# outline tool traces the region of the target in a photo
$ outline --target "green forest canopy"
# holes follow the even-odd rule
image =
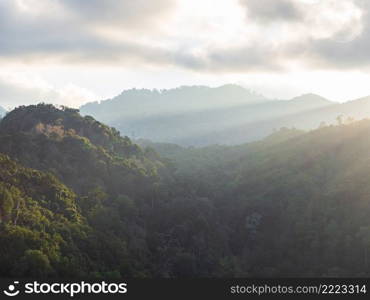
[[[117,278],[124,277],[173,277],[324,276],[369,276],[370,224],[370,159],[369,145],[370,121],[364,120],[345,125],[327,126],[308,132],[284,128],[261,141],[237,146],[211,146],[203,148],[184,148],[174,145],[143,142],[144,148],[134,144],[129,138],[120,136],[119,132],[87,116],[81,116],[77,110],[40,104],[35,106],[20,107],[7,114],[0,124],[0,226],[0,274],[4,277],[12,276]]]

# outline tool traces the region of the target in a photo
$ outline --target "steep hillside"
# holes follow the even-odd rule
[[[366,120],[346,125],[328,126],[303,134],[295,131],[283,130],[262,141],[241,146],[227,147],[215,146],[198,149],[179,149],[169,145],[153,145],[164,155],[173,159],[174,167],[188,185],[188,191],[215,200],[227,226],[236,270],[242,265],[242,269],[255,276],[350,276],[368,276],[370,269],[367,258],[370,253],[369,241],[370,237],[370,191],[368,182],[370,181],[370,141],[368,137],[370,130],[370,121]]]
[[[127,138],[122,138],[116,130],[96,121],[88,116],[84,117],[80,116],[77,110],[65,108],[59,109],[51,105],[40,104],[32,106],[16,108],[5,117],[0,124],[0,152],[5,153],[12,157],[17,159],[24,165],[37,169],[51,172],[78,193],[85,194],[98,187],[107,192],[115,194],[128,194],[132,195],[137,193],[135,186],[140,185],[145,186],[144,182],[154,180],[160,162],[149,158],[141,149]],[[117,181],[114,179],[124,177],[124,180]]]
[[[172,171],[163,164],[154,151],[141,149],[126,138],[121,138],[117,132],[95,121],[90,117],[81,117],[76,110],[65,108],[59,109],[49,105],[41,104],[36,106],[20,107],[9,113],[0,124],[1,150],[26,165],[52,173],[75,192],[77,196],[70,190],[49,192],[48,183],[43,180],[40,189],[46,193],[36,199],[51,210],[40,213],[30,210],[28,217],[38,221],[34,230],[32,222],[13,229],[14,217],[18,212],[18,201],[16,196],[7,201],[7,189],[5,199],[1,201],[4,226],[0,226],[0,250],[4,258],[0,273],[4,276],[66,277],[70,278],[81,277],[104,278],[210,276],[217,273],[219,267],[218,258],[226,247],[217,247],[222,234],[222,228],[205,227],[197,221],[207,216],[217,220],[217,214],[209,201],[184,192],[185,187],[172,176]],[[66,200],[69,194],[76,209],[78,224],[59,224],[57,215],[62,207],[54,193]],[[41,172],[33,171],[19,182],[11,166],[5,165],[0,170],[8,175],[6,183],[11,178],[19,183],[18,189],[31,186]],[[198,256],[192,255],[200,239],[208,245],[197,250]],[[49,222],[53,218],[58,229],[44,227],[43,222]],[[24,197],[24,206],[32,206],[32,199]],[[167,236],[168,227],[174,227],[173,236]],[[189,211],[193,211],[194,220],[189,219]],[[179,229],[189,232],[180,235]],[[68,251],[59,253],[59,248]],[[40,241],[41,237],[45,237],[45,242]],[[56,178],[49,174],[47,178]],[[9,247],[16,249],[11,252]],[[9,187],[12,194],[13,188]]]
[[[89,117],[83,117],[75,110],[63,107],[59,109],[51,105],[41,104],[25,107],[19,107],[8,114],[0,123],[0,151],[19,161],[16,163],[7,156],[0,154],[0,275],[7,277],[12,276],[39,277],[96,278],[143,277],[152,275],[150,256],[146,239],[147,227],[159,184],[159,171],[165,166],[158,159],[154,152],[142,150],[127,138],[122,138],[117,131],[102,124]],[[30,169],[21,165],[35,168]]]
[[[363,121],[345,126],[327,127],[293,139],[287,142],[255,153],[237,163],[233,191],[238,203],[244,203],[247,215],[240,214],[239,222],[244,222],[249,215],[259,219],[254,228],[259,236],[255,241],[260,247],[266,243],[270,245],[268,252],[271,258],[263,263],[272,270],[295,269],[296,274],[318,274],[336,276],[347,274],[368,274],[369,268],[367,257],[369,253],[370,203],[370,192],[368,183],[370,179],[370,166],[369,143],[370,121]],[[260,254],[255,253],[257,261],[263,258]],[[242,247],[251,248],[245,240]],[[238,212],[234,211],[233,215],[234,221],[236,216]],[[242,208],[236,204],[235,207]]]
[[[86,248],[82,245],[87,242],[88,228],[83,218],[79,212],[75,194],[51,175],[34,170],[25,168],[4,155],[0,154],[0,276],[56,276],[67,276],[73,274],[77,275],[83,272],[82,266],[90,263],[85,259],[76,255],[76,251],[86,252]]]

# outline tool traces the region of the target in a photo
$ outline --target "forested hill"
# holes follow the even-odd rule
[[[121,137],[117,131],[96,121],[90,117],[83,117],[75,110],[63,107],[59,109],[51,105],[41,104],[17,108],[9,113],[0,123],[0,152],[5,154],[0,154],[0,276],[31,277],[94,277],[116,278],[122,276],[150,276],[150,267],[146,266],[148,253],[145,238],[145,221],[138,217],[138,206],[144,209],[152,203],[152,196],[158,184],[159,172],[163,167],[163,163],[158,160],[154,152],[144,151],[128,139]]]
[[[77,110],[66,108],[59,109],[51,105],[40,104],[26,107],[19,107],[7,114],[0,124],[0,152],[7,154],[29,167],[51,172],[78,193],[86,194],[98,186],[106,192],[119,194],[122,189],[126,193],[134,194],[138,192],[135,188],[140,182],[154,180],[157,170],[161,163],[145,154],[141,148],[134,144],[126,137],[121,137],[118,131],[103,124],[88,116],[82,117]]]
[[[172,145],[160,144],[151,144],[164,156],[172,159],[177,173],[188,185],[189,189],[203,197],[215,198],[229,228],[229,240],[232,244],[235,266],[237,270],[241,264],[254,275],[277,276],[289,274],[293,276],[369,276],[370,268],[367,258],[370,253],[370,190],[369,186],[370,174],[370,141],[368,137],[370,133],[370,120],[364,120],[345,125],[328,126],[306,133],[295,130],[283,129],[262,141],[233,147],[213,146],[202,148],[184,148]]]
[[[186,148],[169,144],[154,144],[147,141],[140,141],[144,148],[123,137],[115,130],[87,116],[83,117],[76,110],[41,104],[34,106],[20,107],[7,114],[0,124],[0,167],[0,275],[4,277],[80,277],[87,278],[170,277],[341,276],[370,276],[370,266],[368,260],[370,253],[370,151],[370,120],[327,126],[308,132],[287,128],[277,131],[262,141],[236,146],[213,146],[202,148]]]

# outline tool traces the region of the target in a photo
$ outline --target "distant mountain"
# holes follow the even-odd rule
[[[252,93],[244,88],[233,85],[227,85],[218,88],[198,87],[183,87],[178,89],[162,91],[136,90],[125,91],[115,98],[97,103],[90,103],[81,107],[81,113],[94,116],[94,117],[129,134],[131,137],[149,139],[160,142],[175,143],[183,145],[232,144],[236,144],[259,139],[271,133],[274,128],[258,129],[250,133],[246,132],[242,135],[235,135],[235,131],[255,123],[287,116],[332,105],[332,102],[317,95],[311,94],[303,95],[288,101],[284,100],[272,100]],[[224,132],[229,136],[225,138],[218,138],[218,134],[224,137]]]
[[[174,89],[164,90],[133,89],[124,91],[118,96],[108,100],[99,102],[94,102],[83,105],[80,109],[81,113],[91,115],[103,122],[119,122],[123,119],[127,121],[140,120],[153,117],[170,114],[169,115],[201,111],[213,108],[221,108],[229,106],[236,106],[242,104],[260,102],[266,100],[263,96],[255,94],[248,90],[236,85],[225,85],[220,87],[214,88],[203,86],[185,86]]]
[[[343,103],[337,103],[329,107],[325,107],[317,110],[314,110],[304,116],[298,116],[303,122],[316,121],[320,120],[331,124],[338,121],[337,119],[340,115],[342,122],[346,122],[348,118],[349,119],[353,118],[358,120],[370,117],[370,96],[354,100]]]
[[[303,130],[310,130],[321,126],[335,124],[344,124],[353,122],[355,120],[370,118],[370,96],[342,103],[333,103],[316,108],[311,107],[311,109],[284,116],[278,116],[254,122],[246,122],[243,124],[222,130],[203,137],[212,140],[223,140],[230,144],[236,144],[240,143],[240,140],[246,137],[250,137],[245,141],[251,141],[257,139],[262,136],[266,136],[274,130],[284,127],[292,127]],[[317,103],[326,103],[325,100],[316,97],[314,98],[309,97],[311,100],[316,99]],[[301,96],[290,101],[302,100]]]
[[[311,107],[311,108],[322,105],[332,104],[332,102],[331,102],[325,98],[315,94],[310,93],[308,94],[304,94],[300,96],[295,97],[289,101],[296,103],[305,103],[306,106],[307,104],[307,108]]]
[[[7,112],[4,108],[0,106],[0,118],[2,118],[6,113]]]

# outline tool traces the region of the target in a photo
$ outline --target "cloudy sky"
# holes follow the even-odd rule
[[[44,101],[77,107],[88,101],[109,98],[128,88],[168,88],[184,85],[206,85],[215,86],[227,83],[237,83],[270,97],[287,98],[308,92],[317,93],[336,101],[344,101],[370,94],[370,1],[364,0],[123,0],[0,0],[0,105],[7,107]]]

